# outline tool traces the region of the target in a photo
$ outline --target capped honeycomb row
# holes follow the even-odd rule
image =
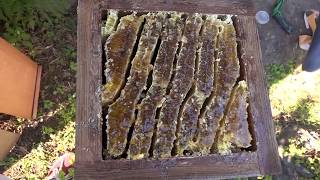
[[[227,154],[240,151],[251,146],[252,138],[249,129],[247,108],[248,94],[247,84],[240,76],[240,65],[237,50],[236,32],[230,16],[222,16],[203,14],[190,14],[173,12],[127,13],[123,15],[116,11],[109,11],[107,20],[103,26],[102,33],[105,40],[104,44],[105,56],[105,81],[101,95],[103,107],[106,115],[104,118],[106,126],[105,151],[106,156],[112,158],[142,159],[147,158],[169,158],[175,156],[203,156],[213,153]]]

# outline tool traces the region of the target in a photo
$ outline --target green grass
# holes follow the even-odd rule
[[[295,70],[295,64],[291,63],[288,65],[282,65],[274,64],[270,65],[266,68],[268,81],[270,99],[271,103],[273,116],[276,124],[277,134],[286,134],[289,129],[294,132],[294,135],[289,137],[288,144],[283,144],[279,147],[281,156],[290,156],[295,164],[299,164],[306,168],[314,174],[315,179],[320,179],[320,72],[312,73],[302,72],[300,67]],[[291,128],[287,128],[288,124]]]
[[[293,62],[291,62],[287,65],[279,64],[272,64],[267,66],[266,68],[267,74],[267,78],[268,86],[270,87],[272,85],[277,83],[283,79],[289,74],[290,74],[294,71],[295,65]]]
[[[45,25],[51,27],[61,18],[66,11],[70,5],[69,0],[27,0],[29,1],[21,0],[0,0],[0,23],[5,32],[1,33],[0,31],[0,35],[16,46],[31,49],[33,48],[32,38],[29,32],[38,28],[41,28]]]
[[[58,126],[50,127],[43,127],[42,131],[44,135],[49,136],[49,141],[38,143],[32,150],[32,151],[22,158],[18,157],[11,157],[1,164],[5,166],[13,164],[4,174],[14,179],[21,179],[25,178],[32,179],[43,179],[47,174],[50,166],[58,157],[66,152],[70,152],[74,150],[75,146],[75,118],[76,106],[75,95],[69,97],[69,104],[65,106],[59,111],[57,112],[56,117],[60,120]]]
[[[279,79],[275,78],[271,78],[269,82],[270,87],[269,91],[271,103],[272,105],[273,115],[277,116],[284,113],[294,117],[300,121],[304,121],[303,123],[316,125],[320,125],[320,113],[319,115],[320,107],[320,80],[319,73],[312,73],[302,72],[298,70],[294,72],[291,68],[288,75],[284,78]],[[283,65],[279,65],[279,67],[272,65],[268,72],[268,77],[272,77],[274,72],[288,72],[289,71],[285,71]],[[276,76],[281,77],[281,73],[280,74],[276,73],[275,77]],[[274,71],[274,69],[278,69],[278,71]]]

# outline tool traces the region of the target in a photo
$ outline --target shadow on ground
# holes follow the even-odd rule
[[[63,129],[66,122],[62,122],[63,118],[59,112],[62,110],[61,107],[66,108],[70,103],[70,97],[75,94],[76,78],[76,72],[75,68],[76,60],[76,13],[74,10],[70,11],[65,16],[62,21],[57,23],[54,28],[49,30],[40,28],[30,33],[32,35],[33,51],[21,49],[27,54],[33,53],[36,55],[32,58],[44,67],[41,80],[41,85],[38,115],[37,119],[31,121],[25,122],[26,126],[23,130],[21,137],[16,146],[3,162],[0,163],[0,174],[2,173],[29,153],[42,142],[47,142],[50,138],[50,136],[44,133],[44,128],[51,129],[56,132]],[[57,109],[54,111],[51,109]]]
[[[311,147],[314,146],[311,141],[320,141],[312,134],[319,135],[315,132],[320,132],[320,128],[318,124],[308,122],[307,120],[310,118],[310,109],[309,105],[313,101],[309,98],[305,98],[300,100],[297,104],[297,108],[291,112],[287,114],[282,114],[275,118],[275,122],[277,131],[277,138],[278,144],[280,149],[286,151],[294,151],[294,147],[290,147],[291,144],[295,144],[299,148],[307,148],[306,152],[303,153],[303,155],[295,155],[287,156],[286,153],[280,154],[281,158],[281,162],[283,169],[283,173],[278,176],[274,176],[273,180],[274,179],[279,180],[293,180],[298,179],[302,177],[307,179],[314,178],[315,175],[311,173],[309,167],[305,167],[305,163],[309,161],[309,158],[317,156],[317,152]],[[304,162],[303,165],[295,162]]]

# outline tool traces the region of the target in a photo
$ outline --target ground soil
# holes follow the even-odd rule
[[[285,64],[291,61],[301,63],[306,55],[306,52],[298,47],[298,39],[299,35],[306,34],[311,34],[311,31],[306,29],[304,24],[303,15],[306,10],[312,9],[320,7],[320,0],[309,0],[305,1],[301,0],[288,0],[285,5],[283,13],[288,22],[295,28],[295,32],[291,34],[288,34],[280,28],[280,27],[272,17],[269,23],[264,25],[258,25],[260,38],[261,42],[261,46],[263,57],[263,64],[280,63]],[[268,11],[271,17],[272,8],[276,0],[256,0],[255,2],[257,11],[262,10]]]

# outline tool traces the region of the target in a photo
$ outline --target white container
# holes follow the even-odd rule
[[[255,17],[258,23],[261,24],[267,24],[269,22],[270,18],[269,14],[267,13],[269,12],[263,11],[259,11],[257,12]]]

